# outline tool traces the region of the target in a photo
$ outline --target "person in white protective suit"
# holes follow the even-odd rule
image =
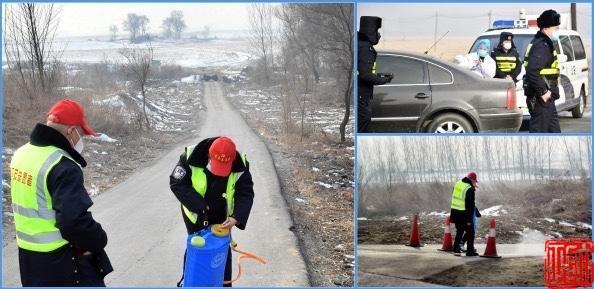
[[[475,52],[470,53],[466,55],[459,55],[455,57],[455,63],[461,66],[469,69],[478,75],[483,78],[494,78],[496,71],[496,63],[490,55],[491,54],[490,43],[489,39],[482,39],[479,43]]]

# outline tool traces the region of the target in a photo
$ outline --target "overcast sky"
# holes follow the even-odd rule
[[[442,34],[449,30],[448,37],[474,37],[488,28],[489,18],[487,13],[492,12],[492,21],[499,19],[517,19],[521,8],[525,9],[527,14],[539,14],[546,9],[554,9],[560,13],[570,13],[570,3],[556,4],[557,3],[535,4],[495,3],[477,4],[465,3],[433,4],[389,3],[363,3],[359,5],[358,16],[370,15],[382,17],[384,22],[381,32],[386,38],[419,37],[433,37],[435,26],[435,14],[438,13],[438,35]],[[578,31],[589,43],[591,38],[591,15],[592,7],[590,3],[578,3],[577,8]]]
[[[58,33],[58,37],[109,35],[109,25],[117,24],[121,34],[123,30],[122,23],[128,13],[134,13],[147,16],[150,20],[150,32],[155,33],[161,32],[161,25],[163,20],[168,17],[172,10],[182,10],[186,24],[188,32],[202,30],[205,25],[209,25],[212,30],[243,30],[248,28],[248,8],[250,4],[224,3],[213,4],[197,3],[57,3],[55,7],[61,7],[60,22]]]

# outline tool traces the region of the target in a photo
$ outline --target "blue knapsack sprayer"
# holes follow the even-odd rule
[[[229,228],[223,228],[220,224],[216,224],[188,236],[183,279],[183,287],[221,287],[225,284],[230,284],[238,280],[241,276],[242,272],[241,261],[244,259],[253,259],[264,265],[267,264],[265,260],[249,252],[239,250],[236,243],[232,239]],[[224,280],[224,274],[228,251],[230,245],[232,250],[240,254],[238,260],[238,273],[236,277],[231,280]]]

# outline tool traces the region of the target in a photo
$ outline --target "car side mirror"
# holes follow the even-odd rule
[[[558,54],[557,57],[557,61],[558,59],[559,63],[564,63],[568,61],[568,56],[564,54]]]

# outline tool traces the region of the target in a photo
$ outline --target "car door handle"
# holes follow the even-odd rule
[[[423,99],[431,97],[430,96],[424,93],[417,93],[415,96],[415,98],[419,99]]]
[[[583,68],[582,67],[581,71],[584,72],[588,71],[590,69],[587,67]]]

